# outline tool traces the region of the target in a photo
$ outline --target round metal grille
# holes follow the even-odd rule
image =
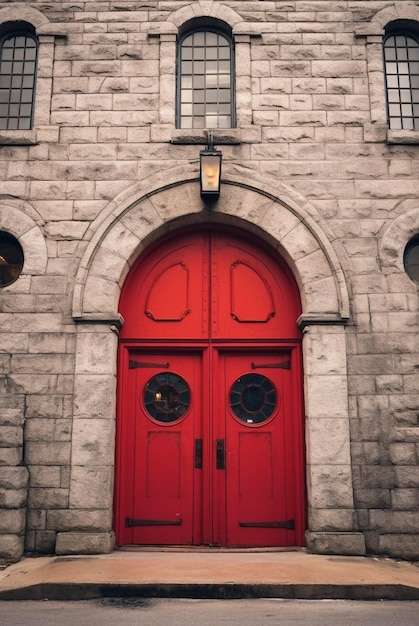
[[[277,406],[277,392],[272,382],[266,377],[260,374],[254,373],[249,373],[243,375],[237,379],[231,387],[229,399],[231,409],[234,415],[241,421],[247,424],[259,424],[264,422],[272,416]]]
[[[190,405],[190,390],[188,384],[183,378],[176,374],[171,372],[165,372],[153,376],[148,382],[144,390],[144,405],[146,410],[150,417],[160,422],[167,423],[174,422],[184,417]]]

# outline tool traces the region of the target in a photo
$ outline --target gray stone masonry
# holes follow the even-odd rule
[[[419,0],[196,0],[101,0],[0,2],[0,25],[31,23],[40,41],[34,124],[32,131],[0,131],[0,229],[18,237],[26,256],[22,276],[0,292],[0,561],[17,561],[25,550],[32,553],[101,553],[114,549],[113,521],[118,311],[118,294],[130,267],[145,245],[177,227],[211,220],[250,230],[278,249],[292,269],[300,288],[303,308],[304,394],[306,411],[307,547],[315,552],[349,554],[367,553],[419,560],[419,287],[405,275],[402,255],[407,242],[419,232],[419,131],[388,130],[381,44],[387,25],[399,20],[419,31]],[[231,26],[235,43],[235,76],[237,127],[213,133],[223,153],[223,184],[220,202],[210,215],[201,203],[197,184],[199,151],[205,141],[204,131],[176,129],[176,39],[180,26],[200,16],[220,20]]]

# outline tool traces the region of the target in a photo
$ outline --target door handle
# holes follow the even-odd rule
[[[202,469],[202,439],[195,439],[195,469]]]
[[[216,442],[216,468],[222,470],[226,469],[225,468],[225,443],[224,439],[217,439]]]

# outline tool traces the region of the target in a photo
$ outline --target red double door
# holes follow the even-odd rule
[[[301,387],[300,342],[296,321],[299,313],[298,292],[287,268],[251,242],[215,231],[180,236],[151,251],[133,268],[124,286],[120,308],[125,321],[121,338],[118,393],[119,401],[116,483],[116,528],[118,545],[137,544],[248,546],[273,546],[302,545],[304,532],[303,439]]]

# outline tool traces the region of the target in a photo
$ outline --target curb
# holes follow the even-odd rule
[[[192,584],[188,583],[174,584],[146,583],[142,584],[84,583],[40,583],[30,586],[0,591],[0,601],[25,600],[86,600],[115,597],[122,598],[180,598],[203,599],[237,599],[270,598],[310,600],[384,600],[419,600],[419,588],[392,584],[387,585],[361,584],[336,585],[330,584],[238,584],[234,583],[210,584]]]

